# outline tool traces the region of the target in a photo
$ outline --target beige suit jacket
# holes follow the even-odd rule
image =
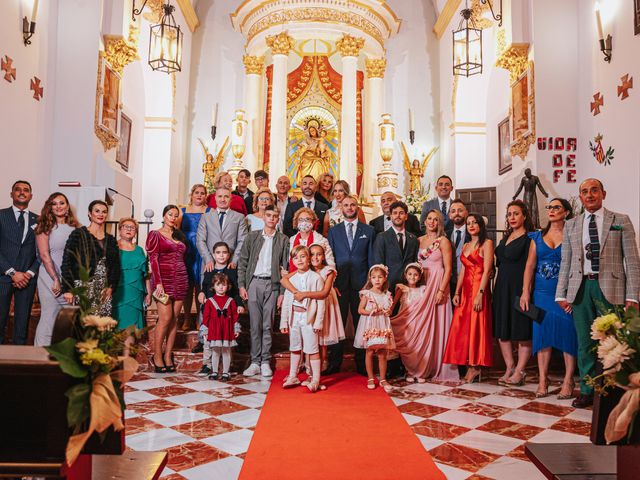
[[[308,299],[307,314],[307,321],[314,329],[321,330],[323,327],[325,308],[325,300]],[[291,328],[293,317],[293,304],[294,298],[292,293],[288,290],[285,290],[280,323],[280,329]],[[310,271],[309,285],[307,291],[321,291],[324,286],[324,282],[318,273]],[[297,287],[296,278],[296,273],[288,279]]]

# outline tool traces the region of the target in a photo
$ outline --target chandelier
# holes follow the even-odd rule
[[[453,31],[453,74],[467,77],[482,73],[482,30],[477,28],[472,18],[472,9],[466,8],[461,11],[462,19],[457,30]]]
[[[176,23],[173,14],[175,7],[168,1],[163,7],[163,15],[159,24],[150,27],[149,58],[148,63],[154,71],[159,71],[169,73],[181,71],[181,60],[183,44],[183,34],[180,28]]]

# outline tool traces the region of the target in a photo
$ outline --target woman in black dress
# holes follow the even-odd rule
[[[515,386],[524,384],[526,376],[524,369],[531,355],[532,321],[526,316],[516,311],[514,307],[516,297],[522,295],[523,279],[531,238],[526,234],[534,229],[533,224],[526,205],[519,199],[508,203],[506,216],[507,228],[505,234],[495,250],[496,264],[498,271],[495,283],[493,297],[493,332],[499,343],[501,352],[506,366],[505,374],[498,380],[498,384]],[[517,343],[518,349],[517,365],[513,354],[513,343]]]

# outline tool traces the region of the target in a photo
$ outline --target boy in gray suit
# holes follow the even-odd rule
[[[238,264],[238,283],[241,298],[248,302],[250,321],[251,343],[251,364],[244,372],[245,377],[260,374],[264,377],[271,377],[273,373],[270,366],[272,337],[271,333],[274,316],[276,308],[280,308],[283,300],[284,289],[280,283],[281,277],[281,269],[288,270],[289,254],[289,240],[283,233],[276,231],[280,216],[279,211],[275,207],[271,206],[266,209],[264,216],[265,227],[261,230],[250,232],[243,243]]]

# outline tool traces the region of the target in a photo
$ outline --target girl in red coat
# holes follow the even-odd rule
[[[204,305],[203,324],[207,329],[207,341],[209,341],[212,352],[211,363],[211,374],[208,379],[219,380],[219,361],[222,356],[223,372],[221,377],[222,381],[230,380],[231,347],[236,346],[236,339],[240,332],[236,302],[227,293],[231,286],[229,278],[224,274],[215,274],[212,282],[214,295],[206,300]]]

